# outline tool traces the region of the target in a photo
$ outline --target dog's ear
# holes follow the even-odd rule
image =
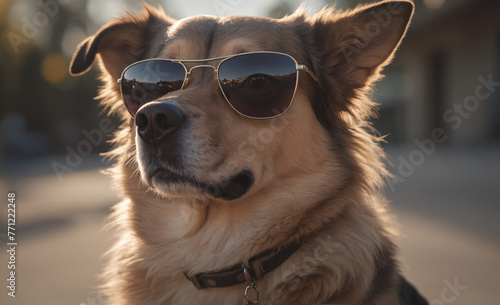
[[[80,75],[86,73],[92,65],[98,53],[100,57],[104,70],[115,80],[119,78],[124,68],[135,61],[140,60],[140,56],[146,52],[151,47],[149,42],[154,40],[160,35],[164,35],[167,27],[175,21],[165,15],[163,11],[144,4],[145,8],[143,12],[139,14],[130,14],[126,16],[112,21],[103,26],[96,34],[87,38],[78,45],[70,64],[70,71],[71,75]]]
[[[309,51],[311,55],[311,65],[328,90],[319,98],[313,102],[313,107],[318,120],[327,128],[344,128],[354,122],[363,122],[372,115],[376,104],[367,99],[364,93],[365,88],[369,88],[371,84],[380,78],[380,70],[389,63],[402,38],[405,34],[414,9],[412,1],[385,1],[370,5],[360,6],[353,10],[338,14],[333,8],[326,8],[310,17],[304,17],[307,23],[303,36],[311,47]],[[298,21],[305,14],[299,11],[294,14]]]
[[[314,43],[321,46],[322,50],[320,66],[329,71],[336,71],[355,88],[362,87],[376,79],[379,70],[391,60],[394,53],[406,31],[414,9],[413,3],[409,1],[384,1],[373,5],[361,6],[353,10],[340,14],[329,14],[328,10],[319,13],[314,24],[315,30],[315,36],[318,41]]]

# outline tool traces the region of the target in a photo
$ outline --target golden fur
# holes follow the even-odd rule
[[[71,73],[77,75],[87,71],[97,56],[104,85],[100,97],[105,108],[120,115],[124,121],[114,140],[115,148],[110,154],[118,160],[113,175],[124,195],[124,200],[114,207],[111,224],[117,228],[118,240],[109,253],[109,261],[104,275],[106,292],[112,305],[143,305],[242,304],[244,284],[231,287],[196,290],[183,275],[222,269],[245,261],[264,250],[285,245],[296,239],[304,240],[302,246],[278,268],[257,282],[260,292],[260,304],[400,304],[398,297],[399,276],[393,243],[393,225],[381,192],[386,171],[383,162],[384,155],[368,121],[374,113],[376,104],[369,99],[370,87],[380,76],[379,71],[390,61],[405,31],[414,8],[409,1],[386,1],[342,13],[328,7],[310,16],[303,8],[282,19],[234,16],[226,17],[198,16],[177,21],[165,15],[163,11],[146,5],[144,12],[115,19],[79,45],[71,64]],[[243,169],[250,169],[255,181],[245,195],[232,200],[214,198],[199,188],[183,183],[168,185],[147,179],[147,159],[134,129],[134,122],[123,105],[116,80],[126,66],[141,59],[158,57],[184,59],[207,58],[257,50],[286,52],[313,70],[326,90],[322,90],[302,71],[294,104],[283,116],[266,120],[248,119],[236,113],[223,98],[211,73],[200,70],[194,73],[187,88],[167,95],[186,116],[190,124],[182,133],[180,162],[185,172],[208,184],[216,184]]]

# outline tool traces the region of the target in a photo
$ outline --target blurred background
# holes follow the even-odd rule
[[[500,0],[415,0],[416,10],[411,28],[393,63],[385,70],[386,78],[378,84],[374,99],[381,103],[380,118],[372,121],[382,134],[388,134],[384,147],[391,157],[391,169],[396,179],[388,181],[387,193],[401,226],[400,246],[404,273],[434,305],[451,304],[500,305]],[[119,123],[103,118],[94,98],[97,94],[96,69],[81,77],[70,77],[67,72],[69,60],[77,44],[113,17],[141,10],[141,2],[132,0],[0,0],[0,196],[4,197],[0,215],[0,278],[5,284],[7,276],[7,192],[17,192],[17,298],[8,297],[6,285],[0,287],[0,304],[103,305],[104,300],[94,289],[102,262],[99,258],[110,245],[112,232],[101,230],[104,218],[119,196],[111,187],[109,180],[99,170],[111,166],[98,155],[107,150],[109,134]],[[237,14],[281,17],[292,12],[303,2],[314,11],[329,3],[345,10],[370,1],[281,0],[183,0],[145,1],[162,7],[176,19],[198,14],[223,15]]]

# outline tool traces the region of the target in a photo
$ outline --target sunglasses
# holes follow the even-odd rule
[[[125,68],[118,82],[120,86],[123,100],[128,111],[134,117],[139,109],[145,104],[155,101],[171,92],[184,89],[188,83],[189,77],[194,69],[201,68],[210,68],[214,69],[222,95],[233,109],[243,116],[256,119],[264,119],[276,117],[286,112],[292,104],[298,85],[299,71],[306,71],[321,88],[320,80],[304,65],[299,64],[292,56],[283,53],[264,51],[266,52],[251,52],[207,59],[193,60],[180,60],[155,58],[136,62]],[[189,70],[186,65],[206,62],[220,60],[217,66],[203,64],[192,66]]]

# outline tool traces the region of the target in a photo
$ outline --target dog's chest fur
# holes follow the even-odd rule
[[[262,228],[266,222],[273,219],[261,219],[261,228],[256,220],[248,223],[248,228],[238,223],[232,227],[227,220],[215,219],[207,222],[207,227],[187,237],[181,237],[185,234],[186,222],[190,220],[181,215],[187,212],[179,210],[180,205],[173,203],[171,207],[159,206],[159,210],[171,209],[165,226],[156,228],[158,238],[164,239],[162,243],[148,242],[133,236],[138,233],[130,230],[129,234],[121,234],[127,247],[115,250],[128,252],[129,257],[114,263],[119,264],[128,263],[132,281],[125,283],[128,287],[122,287],[125,294],[130,293],[127,298],[140,300],[141,304],[241,304],[246,284],[225,288],[213,288],[198,290],[184,277],[183,272],[198,272],[220,270],[246,260],[255,254],[254,246],[257,240],[268,242],[268,230]],[[312,234],[293,255],[275,270],[263,279],[256,282],[260,291],[261,304],[278,304],[282,300],[294,300],[298,295],[306,301],[308,296],[318,294],[324,298],[335,296],[354,279],[357,283],[356,293],[343,296],[342,301],[354,304],[360,302],[359,296],[363,296],[371,289],[372,279],[376,271],[377,259],[371,254],[384,248],[387,241],[367,224],[378,218],[377,211],[368,211],[364,213],[346,211],[340,224],[325,227],[324,232]],[[122,202],[120,209],[133,209],[133,204],[129,202]],[[303,284],[310,281],[313,287]],[[390,300],[380,304],[391,304]]]

